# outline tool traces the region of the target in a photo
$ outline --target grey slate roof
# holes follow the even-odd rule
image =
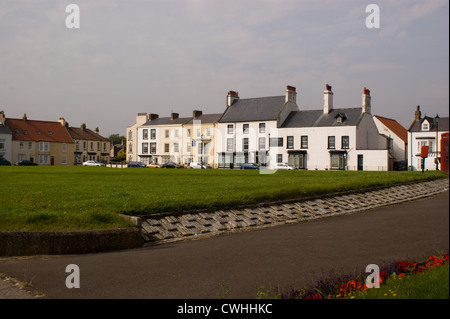
[[[190,118],[192,119],[185,124],[193,124],[193,121],[196,120],[196,121],[198,120],[205,124],[217,123],[221,117],[222,115],[222,113],[217,113],[219,114],[203,114],[200,116],[194,119],[195,118]]]
[[[281,126],[282,127],[315,127],[338,126],[353,126],[357,125],[362,115],[362,108],[346,108],[344,109],[332,109],[328,114],[324,114],[322,109],[320,110],[313,110],[297,111],[291,112],[287,118]],[[342,116],[342,123],[337,123],[336,117]]]
[[[185,118],[179,118],[172,120],[171,117],[162,117],[164,118],[159,118],[149,121],[148,121],[142,126],[159,125],[163,125],[182,124],[187,124],[192,118],[193,117]]]
[[[255,121],[259,121],[276,120],[278,115],[285,103],[285,96],[275,96],[273,97],[264,97],[244,99],[240,99],[226,109],[219,122],[232,122]]]
[[[436,132],[436,126],[435,121],[433,117],[426,116],[419,121],[415,121],[412,125],[409,130],[411,132],[421,132],[421,127],[422,123],[426,118],[430,124],[430,132]],[[439,132],[442,131],[449,131],[449,117],[441,117],[439,120],[438,124],[438,128]]]
[[[0,134],[12,134],[11,130],[7,126],[0,124]]]

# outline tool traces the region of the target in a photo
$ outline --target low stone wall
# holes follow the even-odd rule
[[[136,248],[142,246],[141,228],[137,227],[128,228],[78,231],[20,231],[0,232],[0,256],[15,256],[38,255],[71,254],[93,253],[116,250]]]
[[[228,232],[262,228],[346,214],[354,213],[366,210],[400,203],[436,195],[449,190],[449,179],[440,179],[438,180],[407,184],[358,193],[338,194],[310,200],[296,201],[288,201],[284,203],[241,209],[218,211],[209,213],[187,214],[172,216],[155,216],[143,217],[141,222],[143,240],[148,244],[177,241],[215,235]]]

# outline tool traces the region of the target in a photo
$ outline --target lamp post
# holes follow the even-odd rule
[[[439,119],[440,119],[439,115],[435,115],[437,116],[434,118],[436,125],[436,156],[435,160],[436,168],[437,172],[439,169],[439,154],[438,149],[439,145],[438,134],[438,129]]]
[[[204,136],[205,135],[201,134],[201,160],[200,165],[201,163],[201,169],[203,169],[203,142]]]

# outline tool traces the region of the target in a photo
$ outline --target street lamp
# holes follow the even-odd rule
[[[203,169],[203,154],[204,150],[203,152],[204,144],[204,136],[205,135],[201,134],[201,169]]]
[[[439,115],[435,115],[437,116],[434,118],[436,125],[436,156],[435,160],[436,168],[437,172],[439,169],[439,159],[438,148],[439,144],[438,135],[438,127],[439,119],[440,119]]]

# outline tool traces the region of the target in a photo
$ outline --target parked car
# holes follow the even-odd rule
[[[97,161],[91,160],[89,161],[83,162],[83,164],[81,165],[86,166],[106,166],[105,164]]]
[[[30,161],[28,160],[21,160],[23,161],[19,161],[17,164],[17,165],[22,166],[36,166],[39,164]]]
[[[394,162],[394,170],[397,171],[403,171],[407,170],[407,162],[405,161],[398,161]]]
[[[293,166],[286,163],[276,163],[275,168],[275,169],[280,170],[297,170],[297,168]]]
[[[144,164],[139,162],[129,162],[127,166],[128,167],[132,167],[145,168],[148,167]]]
[[[180,165],[172,162],[168,162],[163,164],[162,163],[161,168],[182,168],[184,167]]]
[[[240,168],[241,169],[260,169],[260,168],[257,164],[253,163],[244,163],[246,164],[242,164]]]
[[[200,168],[207,169],[211,169],[212,167],[206,164],[203,164],[199,162],[192,162],[189,164],[189,168],[202,169]]]
[[[154,163],[150,163],[150,164],[145,165],[150,168],[158,168],[161,166],[159,165]]]
[[[2,157],[0,157],[0,165],[7,166],[11,166],[11,163],[9,161]]]

